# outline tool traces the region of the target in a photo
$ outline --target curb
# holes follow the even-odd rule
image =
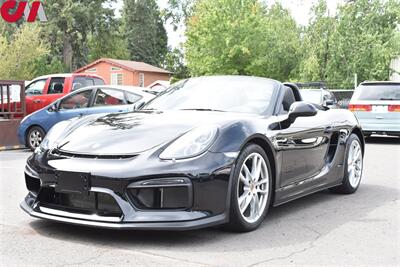
[[[13,150],[22,149],[26,148],[25,146],[21,145],[17,145],[13,146],[0,146],[0,151]]]

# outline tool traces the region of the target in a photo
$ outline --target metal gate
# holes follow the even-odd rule
[[[22,118],[26,115],[25,92],[25,81],[0,80],[0,151],[6,149],[11,148],[15,148],[19,147],[17,135],[17,130],[20,122]]]

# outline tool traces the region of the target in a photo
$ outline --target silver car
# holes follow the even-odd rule
[[[363,131],[366,136],[370,136],[372,134],[379,134],[395,136],[400,136],[400,82],[386,82],[368,81],[360,84],[356,89],[349,104],[349,108],[356,116],[362,125]]]
[[[303,99],[304,100],[312,103],[331,108],[339,108],[337,99],[336,98],[334,94],[328,90],[324,89],[320,88],[322,89],[302,89],[301,88],[300,93]]]

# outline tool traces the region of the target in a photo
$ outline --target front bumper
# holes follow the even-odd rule
[[[158,171],[150,175],[133,177],[111,177],[109,168],[111,160],[59,158],[54,163],[45,155],[34,154],[28,161],[25,171],[25,179],[38,179],[40,186],[37,190],[32,190],[32,185],[27,185],[29,192],[20,205],[23,210],[33,217],[74,224],[113,229],[133,229],[184,230],[207,227],[228,222],[228,208],[229,204],[228,193],[231,169],[235,159],[222,153],[207,153],[197,160],[197,170],[188,171],[193,168],[193,162],[188,161],[179,163],[167,163],[171,165]],[[89,213],[49,206],[42,200],[48,198],[40,195],[47,190],[52,190],[56,187],[60,190],[59,185],[52,178],[55,171],[61,168],[54,169],[55,165],[59,166],[63,165],[70,166],[69,171],[82,171],[83,166],[91,166],[91,170],[95,170],[87,193],[97,193],[105,194],[114,199],[121,211],[120,215],[112,216],[103,216],[95,211]],[[134,204],[128,193],[130,186],[142,181],[149,181],[155,177],[185,177],[192,185],[192,193],[190,207],[175,209],[144,209]],[[136,173],[140,174],[153,163],[147,157],[147,164],[137,169]],[[114,160],[116,164],[124,165],[118,160]],[[122,173],[114,173],[119,176]],[[139,162],[137,166],[142,166]]]
[[[210,217],[190,221],[160,222],[134,222],[112,221],[107,222],[105,221],[96,221],[96,216],[92,216],[91,219],[83,217],[79,214],[67,213],[63,213],[56,210],[51,211],[47,209],[37,210],[31,207],[28,203],[30,196],[29,194],[20,205],[21,209],[33,217],[43,219],[59,222],[79,225],[91,227],[110,229],[130,230],[189,230],[207,227],[209,227],[227,222],[227,218],[226,214],[222,214]]]

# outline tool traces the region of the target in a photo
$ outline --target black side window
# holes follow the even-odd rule
[[[87,77],[81,77],[79,76],[74,78],[72,87],[72,91],[78,90],[78,89],[89,86],[93,86],[95,84],[93,78]]]
[[[94,84],[95,85],[105,85],[104,81],[102,79],[98,78],[93,78]]]
[[[292,89],[290,87],[284,86],[283,89],[283,98],[281,106],[280,114],[287,114],[289,111],[291,105],[295,102],[296,102],[296,99]]]
[[[142,98],[141,96],[133,93],[127,92],[126,93],[126,99],[128,104],[133,104],[135,103]]]
[[[93,90],[85,90],[85,91],[73,94],[70,95],[66,97],[61,101],[59,106],[60,110],[68,110],[72,109],[85,108],[89,107],[89,102],[92,91]]]
[[[94,106],[101,106],[120,105],[124,105],[124,95],[123,91],[110,89],[102,88],[98,89],[96,95],[94,103],[93,107]]]
[[[61,78],[62,77],[58,78],[51,78],[48,90],[48,94],[59,94],[63,93],[65,78]]]

